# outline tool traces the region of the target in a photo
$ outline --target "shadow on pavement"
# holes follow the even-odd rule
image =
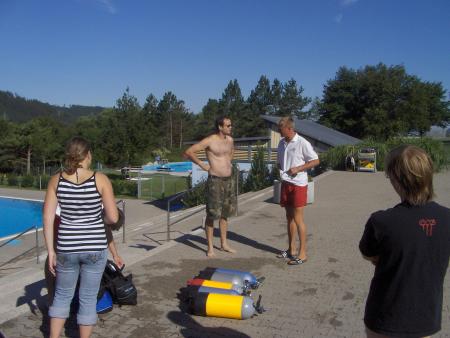
[[[184,337],[229,337],[250,338],[250,336],[230,328],[224,327],[205,327],[200,324],[192,318],[189,314],[178,311],[172,311],[167,314],[168,319],[172,321],[175,324],[181,327],[180,330],[180,334]]]
[[[266,251],[270,253],[279,254],[280,250],[271,246],[248,238],[232,231],[228,231],[227,238],[232,241],[238,242],[242,244],[250,246],[254,248],[262,251]],[[198,250],[202,251],[206,253],[206,247],[200,247],[192,242],[196,242],[205,246],[208,245],[204,236],[192,235],[185,235],[175,240],[178,242],[186,245]],[[214,237],[220,237],[220,232],[218,228],[214,228]]]
[[[129,245],[130,248],[133,248],[142,249],[146,251],[149,251],[155,248],[156,248],[156,246],[140,244],[135,244],[133,245]]]
[[[41,296],[41,290],[46,288],[46,284],[44,279],[30,284],[24,287],[24,294],[17,299],[16,304],[17,307],[26,304],[28,305],[32,314],[36,315],[38,310],[41,310],[46,307],[47,300],[47,296]]]
[[[241,235],[231,231],[228,231],[228,239],[234,241],[238,242],[242,244],[250,246],[254,248],[262,251],[266,251],[270,253],[279,254],[280,250],[269,245],[253,240]],[[215,236],[219,236],[219,230],[215,228]]]
[[[204,236],[203,237],[196,235],[192,235],[188,234],[175,239],[176,242],[184,244],[192,248],[206,253],[206,248],[207,244],[206,240]],[[196,242],[201,244],[205,246],[206,247],[201,247],[192,242]]]

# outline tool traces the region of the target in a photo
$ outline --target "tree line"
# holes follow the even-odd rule
[[[267,136],[261,115],[285,116],[289,115],[304,119],[310,119],[358,138],[382,140],[415,132],[421,135],[433,125],[449,122],[450,108],[447,94],[441,83],[421,81],[417,76],[408,74],[403,66],[387,66],[381,63],[355,70],[345,67],[340,68],[333,79],[328,80],[324,87],[322,98],[311,98],[304,95],[304,88],[293,79],[284,83],[276,79],[272,81],[263,74],[247,98],[243,96],[237,79],[229,81],[220,98],[209,100],[198,114],[190,112],[183,101],[170,91],[166,92],[161,99],[149,93],[142,106],[127,88],[114,107],[80,117],[70,123],[65,123],[51,114],[34,117],[24,122],[14,122],[7,118],[0,118],[0,172],[29,172],[32,167],[43,167],[60,162],[64,153],[63,144],[73,135],[82,135],[92,142],[94,159],[108,166],[140,165],[152,160],[156,154],[172,152],[180,153],[184,142],[198,140],[212,131],[215,117],[226,114],[233,120],[233,137]]]

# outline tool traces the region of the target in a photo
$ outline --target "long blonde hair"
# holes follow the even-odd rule
[[[386,176],[389,177],[401,198],[412,205],[423,205],[430,201],[434,196],[433,185],[433,162],[427,153],[422,149],[418,147],[410,145],[402,145],[392,150],[386,158],[385,167]]]
[[[82,167],[80,163],[85,159],[91,149],[89,142],[85,139],[81,137],[78,136],[74,137],[67,143],[65,151],[65,165],[64,170],[69,176],[75,173],[77,169]]]

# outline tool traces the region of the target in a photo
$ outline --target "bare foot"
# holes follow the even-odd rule
[[[230,253],[236,253],[237,251],[227,246],[222,246],[220,250],[223,251]]]
[[[214,252],[215,251],[210,250],[212,251],[208,250],[206,254],[208,258],[209,257],[215,257],[216,256]]]

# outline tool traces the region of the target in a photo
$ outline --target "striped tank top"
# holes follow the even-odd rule
[[[107,240],[102,215],[102,199],[97,187],[94,173],[91,177],[81,184],[72,183],[60,175],[56,194],[61,210],[61,222],[58,229],[57,244],[56,251],[59,253],[74,253],[94,251],[100,251],[107,248]]]

